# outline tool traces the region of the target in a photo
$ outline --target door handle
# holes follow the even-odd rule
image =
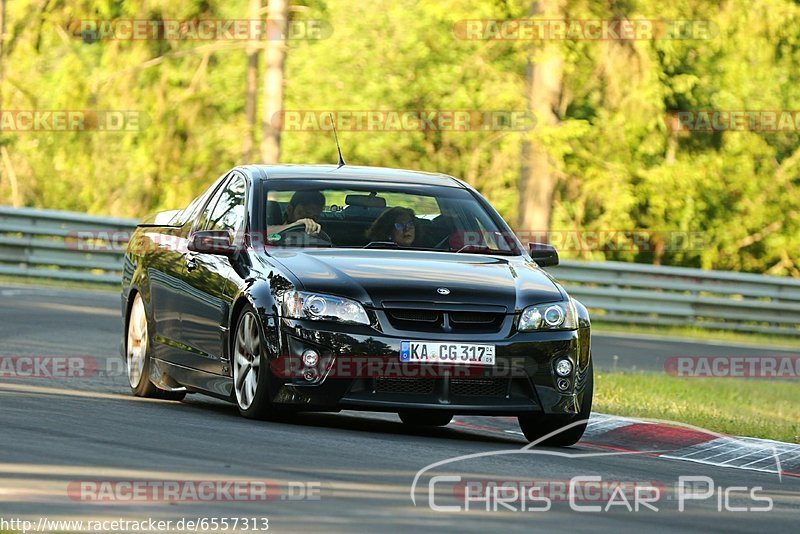
[[[188,272],[191,272],[197,268],[197,264],[194,256],[192,255],[191,255],[186,257],[186,267]]]

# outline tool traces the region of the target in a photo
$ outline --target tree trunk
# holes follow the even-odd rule
[[[0,111],[2,108],[2,84],[4,80],[4,59],[5,26],[6,10],[6,0],[0,0]]]
[[[517,230],[521,237],[539,235],[549,230],[554,190],[558,180],[558,171],[546,150],[539,144],[527,139],[522,143]],[[561,43],[544,40],[543,45],[536,44],[530,51],[526,76],[526,87],[528,98],[528,109],[535,117],[537,129],[553,127],[560,122],[557,113],[562,90],[564,61]],[[564,0],[541,0],[534,3],[535,15],[549,19],[564,19]]]
[[[243,145],[243,157],[244,163],[252,163],[254,155],[253,152],[255,146],[256,134],[256,118],[258,83],[258,65],[260,57],[260,51],[261,39],[264,35],[258,35],[248,45],[247,54],[248,62],[246,78],[246,90],[245,113],[247,125],[247,130]],[[261,20],[261,0],[249,0],[249,10],[248,14],[250,21]]]
[[[286,34],[288,28],[289,5],[287,0],[269,0],[267,18],[269,22],[265,54],[265,67],[263,91],[263,115],[262,119],[263,137],[261,141],[261,155],[263,163],[270,164],[278,163],[280,156],[280,126],[273,123],[273,116],[282,110],[284,87],[284,63],[286,55]]]
[[[8,177],[11,193],[11,204],[15,207],[21,207],[22,203],[17,177],[6,146],[0,142],[0,154],[2,161],[2,167]],[[6,0],[0,0],[0,110],[3,110],[3,93],[5,58],[5,49],[4,45],[5,41],[6,9]]]

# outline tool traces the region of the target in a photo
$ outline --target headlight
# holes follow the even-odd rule
[[[282,315],[287,318],[302,319],[335,321],[344,323],[369,325],[370,322],[365,310],[360,303],[349,299],[330,295],[296,291],[292,290],[285,293],[281,299]]]
[[[571,300],[570,301],[544,304],[531,306],[525,309],[520,316],[518,330],[523,331],[569,330],[577,329],[576,313]]]

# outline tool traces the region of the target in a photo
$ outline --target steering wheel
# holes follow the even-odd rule
[[[452,244],[451,246],[450,240],[453,234],[449,234],[434,246],[434,248],[438,249],[440,248],[448,250],[452,252],[460,252],[466,249],[471,248],[485,248],[489,246],[483,241],[481,243],[467,244],[462,244],[457,250]]]
[[[318,234],[314,235],[306,233],[304,225],[298,225],[294,226],[291,226],[277,233],[281,240],[275,240],[279,242],[291,235],[298,234],[303,234],[301,239],[299,235],[296,242],[302,242],[304,246],[313,246],[318,245],[329,246],[333,246],[331,238],[323,229]]]

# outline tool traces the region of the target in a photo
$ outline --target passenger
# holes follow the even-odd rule
[[[415,213],[412,209],[401,207],[394,207],[383,213],[372,225],[367,232],[367,237],[371,242],[380,241],[391,241],[402,247],[411,247],[414,243],[419,241],[420,234],[417,230],[417,223]]]

